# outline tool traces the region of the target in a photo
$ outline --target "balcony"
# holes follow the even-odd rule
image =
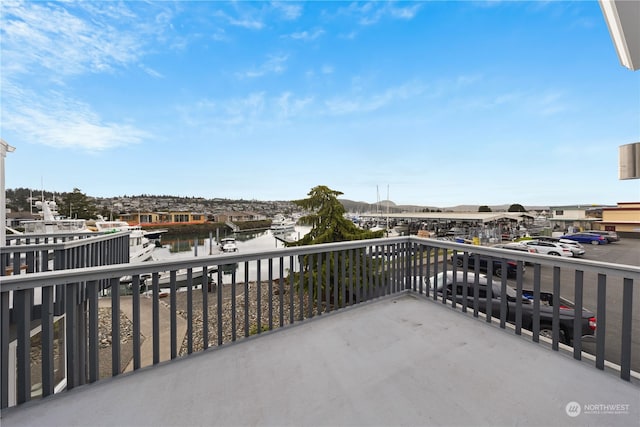
[[[494,425],[515,424],[534,425],[635,424],[640,415],[639,333],[633,310],[638,304],[632,288],[640,279],[640,267],[523,253],[413,237],[402,237],[274,250],[269,252],[209,256],[178,261],[125,264],[9,276],[2,278],[2,422],[4,426],[40,424],[73,425],[398,425]],[[500,288],[508,283],[520,295],[532,288],[534,301],[547,291],[554,295],[550,334],[542,334],[544,319],[539,304],[533,304],[533,324],[528,324],[524,299],[510,305],[503,294],[493,317],[483,314],[481,294],[458,296],[436,291],[424,278],[449,272],[461,278],[478,272],[468,268],[469,250],[476,256],[487,256],[504,263],[515,259],[518,270],[515,279],[488,278]],[[572,298],[577,314],[585,307],[595,311],[598,324],[595,336],[583,336],[579,327],[570,334],[563,330],[560,296]],[[42,307],[63,306],[65,311],[34,310],[34,294],[40,294]],[[450,254],[458,254],[466,261],[462,267],[450,263]],[[106,311],[110,327],[105,340],[101,315]],[[11,256],[8,248],[2,248],[3,270]],[[62,322],[63,335],[56,335],[55,321]],[[55,380],[61,366],[65,372],[64,381]],[[41,330],[41,339],[31,338],[34,330]],[[569,334],[571,345],[561,342]]]

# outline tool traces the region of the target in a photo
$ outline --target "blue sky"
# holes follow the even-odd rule
[[[64,192],[78,188],[92,197],[146,194],[274,200],[304,199],[311,188],[321,184],[344,193],[343,198],[370,202],[388,197],[396,203],[446,207],[461,204],[497,204],[552,205],[581,203],[608,204],[640,200],[640,180],[618,181],[618,146],[640,141],[640,75],[621,66],[597,1],[280,2],[157,1],[145,2],[1,2],[1,137],[17,150],[6,157],[6,188],[29,187]]]

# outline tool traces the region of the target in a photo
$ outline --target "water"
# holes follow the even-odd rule
[[[208,238],[198,240],[196,245],[196,238],[186,236],[182,239],[162,240],[162,248],[156,248],[154,252],[154,259],[165,260],[191,258],[199,256],[222,255],[214,235],[212,241]],[[285,247],[284,243],[277,239],[269,229],[258,232],[237,233],[218,236],[221,238],[232,236],[236,238],[236,243],[239,253],[262,252]],[[222,269],[222,284],[232,283],[232,274],[235,270],[237,283],[244,283],[245,273],[245,263],[225,265]],[[301,238],[312,229],[307,226],[295,226],[295,231],[287,236],[296,240]],[[253,261],[248,264],[249,281],[256,281],[258,277],[258,264]],[[260,264],[260,281],[266,281],[269,276],[269,264],[267,260],[263,260]],[[283,271],[285,275],[292,269],[299,271],[296,258],[292,267],[288,256],[283,262]],[[276,278],[280,276],[280,259],[274,258],[271,265],[272,277]],[[218,276],[213,278],[218,283]]]

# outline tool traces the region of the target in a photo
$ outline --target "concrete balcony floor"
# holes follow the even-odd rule
[[[74,426],[129,426],[200,425],[245,426],[251,425],[298,426],[486,425],[491,426],[512,425],[559,426],[582,425],[637,425],[640,415],[640,386],[622,380],[614,374],[595,369],[592,362],[581,362],[452,310],[446,306],[408,293],[345,310],[222,348],[82,387],[45,399],[2,411],[2,427],[41,425]],[[583,412],[574,418],[567,414],[566,408],[570,401],[585,405],[617,405],[617,409],[601,406],[581,406]]]

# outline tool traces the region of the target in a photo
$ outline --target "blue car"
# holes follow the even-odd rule
[[[561,236],[560,239],[566,239],[576,241],[582,243],[589,243],[595,245],[607,244],[609,242],[606,237],[598,234],[583,232],[578,232],[580,233],[575,233]]]

